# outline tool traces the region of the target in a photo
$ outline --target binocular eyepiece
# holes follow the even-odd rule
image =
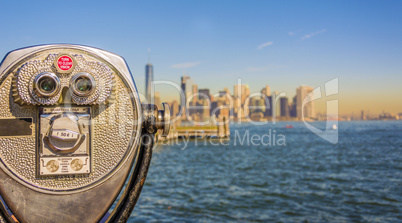
[[[13,51],[8,54],[0,65],[0,146],[0,221],[41,222],[96,222],[102,219],[106,222],[125,221],[129,216],[141,191],[149,166],[156,133],[159,129],[162,135],[168,135],[170,127],[170,107],[163,103],[163,110],[159,110],[155,105],[142,105],[133,78],[126,63],[122,57],[106,51],[86,46],[60,44],[29,47]],[[125,184],[126,189],[117,203],[116,199]],[[108,210],[116,200],[116,208],[109,214]]]

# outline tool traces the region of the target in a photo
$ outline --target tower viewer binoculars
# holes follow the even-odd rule
[[[147,174],[157,131],[164,135],[168,135],[170,124],[170,110],[166,103],[161,111],[154,105],[141,103],[133,78],[126,63],[122,57],[100,49],[77,45],[58,44],[37,46],[20,49],[11,52],[5,57],[0,66],[0,222],[125,222],[129,217],[137,201]],[[113,203],[116,203],[115,209],[110,210]]]

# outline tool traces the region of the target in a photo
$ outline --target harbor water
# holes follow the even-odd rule
[[[365,122],[339,122],[337,128],[339,132],[339,143],[333,144],[312,133],[302,122],[281,122],[262,125],[231,124],[231,139],[225,142],[196,140],[172,142],[156,147],[148,177],[139,200],[128,222],[402,222],[402,121],[367,121]],[[325,122],[314,122],[315,127],[325,128]]]

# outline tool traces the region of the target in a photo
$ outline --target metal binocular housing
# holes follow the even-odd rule
[[[125,222],[129,218],[141,191],[148,170],[157,131],[164,135],[168,134],[170,126],[170,110],[166,103],[161,111],[154,105],[142,105],[133,78],[125,61],[122,57],[106,51],[90,47],[77,45],[57,44],[30,47],[12,51],[5,57],[0,66],[0,222]],[[109,211],[114,202],[118,203],[113,210]]]

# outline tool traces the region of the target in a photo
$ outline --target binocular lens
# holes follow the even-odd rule
[[[55,80],[49,77],[45,77],[39,80],[39,85],[41,89],[43,92],[50,93],[54,91],[56,87],[56,83]]]
[[[88,79],[84,77],[81,77],[77,79],[75,85],[76,83],[76,89],[81,92],[84,93],[90,92],[92,88],[92,84],[91,80]]]
[[[76,95],[81,97],[85,96],[89,96],[94,90],[96,86],[95,80],[94,80],[93,76],[88,73],[84,72],[83,72],[76,74],[72,79],[69,86],[71,86],[73,91]]]
[[[36,87],[37,93],[42,96],[46,96],[48,97],[52,96],[57,93],[60,88],[60,82],[58,78],[55,74],[49,72],[45,72],[38,75],[35,80]]]

